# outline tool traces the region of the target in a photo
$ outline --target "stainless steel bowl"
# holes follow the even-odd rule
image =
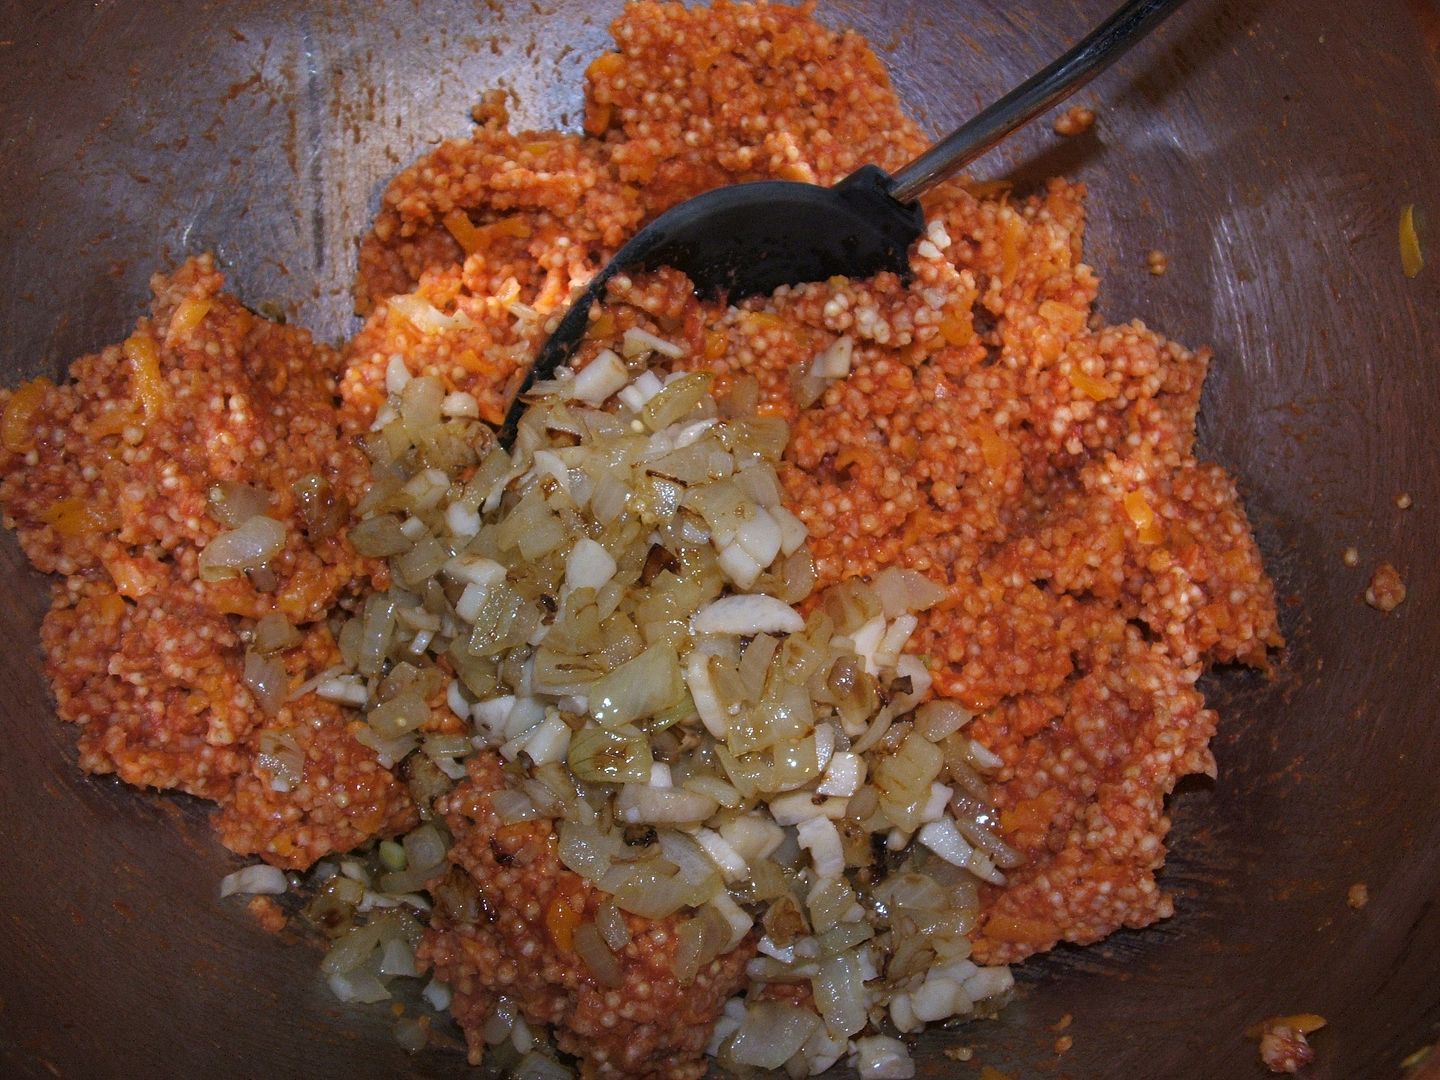
[[[1087,949],[1062,949],[1021,969],[1022,995],[1001,1020],[922,1040],[924,1075],[971,1075],[939,1052],[952,1041],[975,1047],[975,1060],[1037,1076],[1242,1077],[1260,1074],[1245,1027],[1270,1014],[1313,1010],[1328,1018],[1309,1077],[1392,1077],[1405,1056],[1440,1035],[1440,647],[1440,576],[1433,553],[1440,511],[1440,11],[1432,0],[1197,0],[1083,96],[1102,116],[1093,136],[1060,141],[1043,125],[1011,142],[979,172],[1030,183],[1055,172],[1083,177],[1092,191],[1088,258],[1105,276],[1101,305],[1110,319],[1138,316],[1182,340],[1216,347],[1201,423],[1202,447],[1236,474],[1281,593],[1289,645],[1276,678],[1220,671],[1207,684],[1222,717],[1216,783],[1186,783],[1173,801],[1173,852],[1163,880],[1178,896],[1173,920]],[[122,336],[146,300],[147,275],[195,251],[215,250],[247,303],[273,303],[330,339],[347,333],[355,244],[386,180],[435,140],[467,131],[469,104],[496,83],[517,90],[521,123],[576,123],[584,63],[601,48],[612,0],[463,5],[102,0],[84,4],[9,4],[0,10],[0,230],[0,368],[6,381],[61,371],[71,358]],[[29,1077],[463,1076],[463,1057],[440,1049],[410,1059],[392,1040],[384,1008],[341,1008],[316,976],[314,952],[281,943],[216,894],[216,880],[237,863],[212,840],[203,805],[82,776],[40,679],[37,631],[48,588],[6,536],[0,544],[4,581],[0,841],[10,860],[0,878],[0,1072]],[[845,3],[824,8],[822,19],[858,27],[879,45],[901,91],[939,131],[1027,74],[1104,13],[1112,0]],[[1431,265],[1412,281],[1400,274],[1396,221],[1407,202],[1428,212]],[[1410,597],[1387,617],[1360,602],[1369,571],[1382,559],[1402,569]],[[1067,1013],[1075,1046],[1056,1060],[1052,1026]],[[1365,881],[1372,900],[1361,912],[1346,906],[1349,885]],[[1169,253],[1166,277],[1145,272],[1150,248]]]

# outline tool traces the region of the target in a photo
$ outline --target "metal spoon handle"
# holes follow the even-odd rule
[[[894,174],[890,196],[900,203],[911,202],[982,155],[1016,129],[1064,99],[1120,57],[1185,0],[1130,0],[1060,58],[994,103]]]

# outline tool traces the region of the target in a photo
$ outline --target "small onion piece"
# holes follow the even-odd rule
[[[379,514],[360,521],[349,530],[348,539],[358,553],[367,557],[384,558],[408,551],[413,545],[413,540],[402,531],[400,519],[392,514]]]
[[[339,1000],[346,1003],[373,1003],[390,999],[391,995],[380,980],[368,972],[360,971],[330,975],[327,980],[330,989]]]
[[[271,612],[258,620],[252,632],[252,649],[264,656],[287,650],[299,644],[303,637],[282,613]]]
[[[207,493],[207,510],[216,521],[228,528],[237,528],[254,516],[264,514],[270,507],[270,495],[259,488],[231,481],[221,481],[211,487]]]
[[[199,571],[202,580],[212,582],[226,579],[263,566],[283,550],[286,538],[285,525],[272,518],[257,514],[246,520],[242,525],[218,535],[207,544],[200,554]]]
[[[798,1053],[820,1024],[819,1018],[809,1010],[776,1001],[760,1001],[748,1006],[741,1026],[725,1048],[724,1055],[739,1065],[765,1069],[778,1069]]]
[[[606,943],[613,952],[620,952],[631,942],[632,936],[627,922],[623,914],[611,901],[605,901],[596,909],[595,924]]]
[[[592,405],[599,405],[630,382],[630,375],[623,360],[611,350],[607,349],[602,351],[574,377],[573,390],[576,397]]]
[[[289,688],[288,676],[284,666],[278,658],[261,654],[256,651],[246,651],[242,679],[255,698],[262,711],[273,717],[287,701]]]
[[[238,893],[253,895],[277,895],[285,893],[289,886],[284,872],[278,868],[265,864],[255,864],[241,869],[225,876],[220,882],[220,896],[224,898]]]
[[[573,949],[602,986],[613,988],[622,985],[624,978],[620,964],[601,932],[593,922],[586,922],[577,927],[573,934]]]
[[[788,604],[769,596],[752,594],[729,596],[712,602],[696,613],[691,622],[693,632],[697,634],[722,634],[751,635],[763,633],[797,633],[804,629],[804,619]]]
[[[653,787],[646,784],[626,784],[616,802],[616,811],[619,818],[627,823],[681,824],[705,821],[718,807],[718,803],[706,795],[683,789]]]
[[[413,867],[438,867],[444,860],[448,847],[444,838],[433,824],[424,824],[405,836],[402,843],[409,865]]]

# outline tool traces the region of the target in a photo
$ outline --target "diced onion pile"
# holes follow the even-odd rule
[[[805,607],[816,581],[803,524],[783,506],[776,468],[789,434],[783,421],[755,413],[755,385],[744,380],[718,401],[707,373],[661,375],[645,365],[675,356],[676,346],[634,329],[582,370],[537,388],[512,453],[491,444],[470,410],[433,377],[412,378],[398,356],[386,376],[390,396],[366,442],[375,477],[349,536],[361,554],[389,559],[394,583],[338,628],[344,664],[304,688],[365,712],[364,741],[408,779],[427,823],[405,838],[319,870],[311,916],[338,935],[323,967],[342,999],[382,1000],[388,977],[414,975],[412,949],[449,841],[429,802],[465,774],[464,757],[492,747],[505,759],[505,786],[492,801],[502,821],[551,820],[563,863],[612,897],[595,920],[576,929],[573,948],[602,986],[621,981],[616,955],[630,935],[620,911],[656,919],[683,912],[676,974],[682,981],[753,933],[760,950],[749,966],[751,994],[728,1003],[709,1047],[722,1066],[814,1074],[845,1058],[867,1078],[912,1075],[905,1046],[891,1036],[997,1005],[1013,985],[1007,968],[979,968],[969,958],[978,879],[999,884],[1018,857],[993,832],[983,773],[997,761],[964,733],[970,714],[952,703],[926,699],[931,680],[923,660],[904,651],[920,612],[945,594],[918,572],[897,569],[832,587]],[[510,1045],[533,1075],[566,1075],[504,998],[486,1033]],[[246,672],[263,703],[276,701],[276,653],[294,643],[283,627],[259,624]],[[850,343],[842,338],[801,375],[807,394],[849,369]],[[428,701],[443,691],[465,734],[427,735]],[[813,1007],[754,997],[765,983],[809,984]],[[265,748],[276,787],[296,782],[295,747]],[[232,566],[246,566],[251,548],[235,538]],[[432,982],[426,996],[443,1008],[449,992]]]

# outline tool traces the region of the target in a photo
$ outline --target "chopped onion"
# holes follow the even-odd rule
[[[630,375],[623,360],[611,350],[605,348],[592,361],[576,374],[573,385],[573,393],[579,399],[593,405],[599,405],[630,382]]]
[[[448,843],[433,824],[424,824],[406,835],[402,841],[408,864],[413,867],[437,867],[444,861]]]
[[[693,633],[750,635],[762,633],[797,633],[804,629],[804,619],[789,605],[773,597],[762,595],[735,595],[713,601],[694,615],[691,622]]]
[[[263,514],[270,508],[271,500],[268,493],[256,487],[230,481],[221,481],[210,488],[207,493],[207,510],[216,521],[230,529],[241,526],[252,517]]]
[[[725,1049],[724,1056],[740,1065],[766,1069],[778,1069],[798,1053],[820,1023],[819,1018],[811,1011],[777,1001],[760,1001],[748,1006],[742,1024]]]
[[[946,597],[948,590],[912,568],[888,567],[875,576],[870,585],[882,605],[883,613],[888,620],[902,614],[928,609]]]
[[[345,705],[362,706],[368,701],[369,693],[363,682],[356,677],[343,675],[323,679],[315,686],[315,693],[322,699]]]
[[[819,878],[837,878],[844,872],[845,862],[839,833],[832,821],[824,817],[811,817],[798,824],[798,839],[801,847],[810,852],[812,865]]]
[[[602,986],[614,988],[624,984],[623,972],[617,959],[599,930],[594,923],[586,922],[575,928],[573,936],[573,949]]]
[[[378,969],[378,974],[384,976],[400,976],[413,977],[418,974],[413,949],[402,939],[391,939],[382,946]]]
[[[419,693],[407,689],[389,700],[377,705],[366,714],[366,721],[382,738],[393,739],[414,732],[430,719],[430,709]]]
[[[879,1035],[856,1039],[856,1069],[861,1080],[908,1080],[915,1075],[915,1064],[903,1042],[897,1039]]]
[[[616,801],[617,816],[626,823],[679,824],[704,821],[719,808],[716,801],[702,794],[684,789],[658,788],[632,783],[625,785]]]
[[[372,1003],[390,999],[391,994],[377,978],[368,972],[360,971],[329,975],[327,981],[332,992],[340,1001],[348,1003]]]
[[[438,334],[456,330],[471,329],[476,324],[460,310],[451,316],[446,316],[417,293],[393,295],[386,301],[390,309],[404,316],[416,327],[427,334]],[[387,387],[395,393],[397,388],[391,383],[390,372],[387,371]],[[404,389],[410,380],[403,382],[396,378],[399,389]],[[401,359],[401,367],[405,366]]]
[[[271,788],[278,791],[290,791],[302,781],[304,772],[305,755],[291,731],[266,730],[261,732],[255,764],[271,773]]]
[[[952,734],[964,727],[973,718],[973,714],[954,702],[940,699],[935,699],[920,706],[916,711],[917,729],[926,740],[938,744]]]
[[[648,738],[632,725],[622,725],[616,728],[585,727],[571,735],[568,747],[568,765],[577,778],[591,783],[648,783],[653,762]]]
[[[513,824],[521,821],[534,820],[542,815],[525,793],[503,788],[494,792],[491,796],[492,807],[503,824]]]
[[[255,514],[238,527],[220,534],[210,541],[202,551],[199,560],[199,572],[202,580],[211,582],[237,576],[242,572],[262,567],[283,549],[286,538],[285,526],[275,519]]]
[[[449,1008],[452,998],[452,994],[448,986],[437,979],[432,978],[422,991],[422,997],[435,1009],[440,1012],[444,1012]]]
[[[631,942],[632,936],[624,916],[612,902],[606,900],[596,909],[595,924],[611,951],[619,953]]]
[[[624,332],[622,340],[622,350],[627,358],[637,358],[651,352],[655,352],[672,359],[681,358],[684,354],[683,348],[637,327],[632,327]]]
[[[679,701],[684,691],[684,683],[675,649],[668,644],[658,643],[593,683],[587,694],[591,715],[606,727],[615,727],[646,716],[652,716]]]
[[[858,953],[847,952],[824,961],[812,982],[815,1001],[822,1018],[831,1032],[849,1037],[855,1035],[864,1028],[867,1021],[867,997],[863,970]]]
[[[616,572],[616,561],[601,545],[587,538],[581,538],[572,548],[566,562],[565,581],[567,588],[572,590],[584,588],[598,589],[610,580]]]
[[[288,699],[289,683],[285,667],[278,658],[261,654],[255,651],[246,650],[242,678],[246,686],[250,689],[262,711],[271,716],[275,715]]]
[[[224,898],[238,893],[256,895],[277,895],[285,893],[289,886],[284,872],[278,868],[264,864],[255,864],[229,874],[222,878],[220,885],[220,896]]]
[[[384,558],[408,551],[413,545],[412,539],[402,530],[400,521],[394,514],[382,514],[364,519],[352,526],[347,535],[350,542],[358,553],[367,557]]]
[[[283,614],[272,612],[259,619],[252,631],[251,647],[255,651],[265,656],[290,649],[299,644],[302,639],[301,635]]]
[[[624,872],[623,878],[611,883],[607,875],[607,884],[613,884],[613,902],[620,908],[645,918],[660,919],[702,902],[710,897],[697,895],[697,890],[677,874],[668,876],[661,872],[654,859]]]
[[[676,979],[683,985],[692,982],[701,969],[715,958],[726,945],[730,937],[730,926],[713,905],[706,905],[692,918],[682,923],[677,933],[677,944],[673,969]]]

